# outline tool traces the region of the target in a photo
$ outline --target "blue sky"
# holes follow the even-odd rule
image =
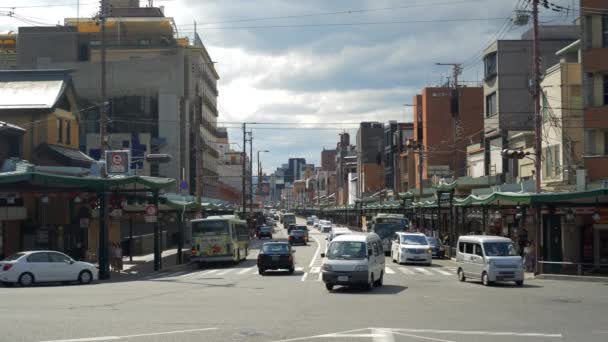
[[[294,122],[298,125],[263,125],[264,129],[254,129],[254,150],[272,150],[271,154],[264,154],[262,160],[265,172],[271,171],[291,157],[303,157],[318,165],[321,149],[335,147],[340,131],[351,131],[354,140],[354,123],[362,121],[411,121],[411,108],[404,107],[424,86],[436,86],[450,74],[450,68],[433,65],[437,62],[464,62],[466,69],[461,79],[471,86],[481,79],[481,51],[498,33],[501,38],[517,38],[527,27],[515,27],[507,21],[518,3],[527,4],[526,0],[313,0],[306,1],[284,0],[155,0],[155,5],[165,6],[165,14],[175,18],[180,35],[192,36],[196,20],[198,32],[214,60],[221,78],[219,85],[219,121],[228,127],[231,141],[242,144],[242,135],[233,122],[289,123]],[[50,23],[63,22],[62,17],[76,17],[76,0],[0,0],[0,6],[34,6],[44,4],[72,4],[68,6],[17,8],[14,12],[29,19]],[[567,24],[573,21],[573,14],[547,12],[543,14],[542,22],[550,24]],[[25,23],[0,15],[0,31],[14,30]],[[95,12],[96,0],[81,0],[80,16],[89,16]],[[571,7],[575,0],[554,0],[558,4]]]

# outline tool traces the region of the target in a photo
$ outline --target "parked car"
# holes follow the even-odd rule
[[[375,286],[379,287],[383,285],[383,279],[385,268],[385,256],[383,250],[382,243],[378,235],[374,233],[359,233],[357,234],[348,234],[337,237],[331,242],[328,252],[320,254],[323,259],[322,270],[322,279],[325,284],[327,290],[331,291],[335,285],[361,285],[370,290]]]
[[[265,226],[261,226],[258,232],[258,238],[261,239],[265,237],[272,239],[272,231],[271,227]]]
[[[426,236],[422,233],[407,233],[399,232],[394,234],[391,250],[391,257],[393,262],[402,263],[406,263],[425,264],[429,266],[432,264],[432,251]]]
[[[287,242],[266,242],[262,247],[257,259],[258,270],[260,275],[264,275],[267,270],[272,270],[287,269],[292,274],[295,270],[295,261],[293,255],[295,252]]]
[[[440,240],[434,237],[427,237],[427,240],[430,246],[430,248],[432,252],[432,257],[441,259],[445,258],[445,248],[443,244],[442,244]]]
[[[77,281],[82,284],[87,284],[98,279],[98,270],[96,266],[86,262],[76,261],[70,257],[62,253],[55,251],[41,250],[43,251],[34,251],[20,252],[10,256],[0,262],[0,281],[6,285],[10,285],[18,283],[22,286],[30,286],[36,283],[49,282],[73,282]]]
[[[290,232],[289,236],[288,241],[290,245],[301,244],[306,245],[307,243],[305,236],[305,232],[299,229],[295,229]]]
[[[503,281],[514,281],[517,286],[523,286],[524,282],[524,274],[522,258],[518,254],[512,241],[507,238],[495,236],[461,236],[458,241],[456,261],[458,265],[457,273],[460,281],[465,281],[467,277],[481,280],[483,285],[488,286],[494,282]]]

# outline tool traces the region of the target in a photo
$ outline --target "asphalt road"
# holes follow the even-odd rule
[[[38,286],[30,288],[0,288],[0,341],[321,341],[434,341],[438,342],[491,341],[607,341],[608,289],[607,284],[537,280],[529,280],[522,289],[510,284],[484,287],[478,282],[458,283],[453,262],[446,260],[436,261],[432,267],[405,266],[393,264],[387,257],[385,285],[370,292],[339,288],[330,294],[319,280],[320,251],[324,250],[325,235],[314,231],[308,246],[295,246],[297,270],[293,275],[278,271],[262,277],[254,265],[258,250],[252,249],[247,261],[237,265],[214,266],[202,269],[190,266],[150,275],[137,281],[102,283],[86,286]],[[285,232],[278,227],[274,237],[285,238]]]

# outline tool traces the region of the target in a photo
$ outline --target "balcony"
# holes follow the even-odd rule
[[[589,181],[595,181],[599,180],[608,179],[608,155],[595,155],[593,156],[584,156],[584,163],[587,170]]]

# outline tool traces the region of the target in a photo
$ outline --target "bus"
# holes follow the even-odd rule
[[[396,232],[401,232],[409,230],[409,221],[403,214],[392,214],[380,213],[372,218],[371,222],[368,222],[368,232],[374,232],[381,238],[383,245],[385,254],[390,256],[391,244],[391,240]]]
[[[285,213],[283,216],[283,220],[282,222],[285,228],[289,228],[287,227],[291,224],[296,224],[296,217],[294,213]]]
[[[190,226],[192,238],[191,261],[196,262],[201,266],[205,263],[214,262],[232,262],[237,264],[241,261],[246,259],[248,252],[250,237],[249,233],[247,229],[246,221],[240,219],[234,215],[225,215],[223,216],[212,216],[202,219],[195,219],[190,221]]]

